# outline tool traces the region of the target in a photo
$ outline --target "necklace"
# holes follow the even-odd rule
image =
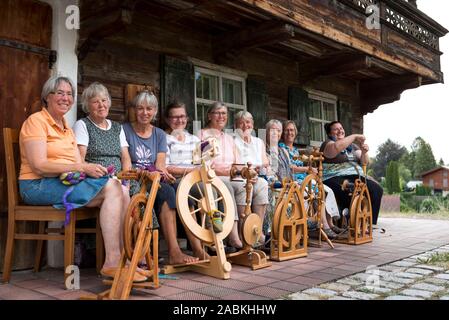
[[[104,120],[100,123],[98,123],[95,121],[89,116],[88,115],[88,119],[94,124],[102,129],[107,129],[108,125],[108,123],[106,119],[102,119]]]

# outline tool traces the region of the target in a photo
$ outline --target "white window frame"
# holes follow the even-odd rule
[[[330,103],[334,105],[334,109],[335,119],[331,120],[327,120],[316,118],[309,116],[309,123],[313,122],[312,121],[321,123],[322,136],[326,138],[326,133],[324,127],[325,124],[335,120],[337,120],[338,116],[337,111],[337,96],[316,90],[310,89],[305,89],[308,93],[308,98],[311,99],[317,100],[321,102],[321,114],[324,114],[323,106],[323,102]],[[323,141],[318,141],[310,140],[310,145],[315,147],[319,147]]]
[[[218,77],[218,101],[223,101],[222,82],[223,78],[241,82],[242,84],[242,105],[225,102],[228,107],[233,109],[247,111],[246,87],[246,83],[247,73],[226,67],[213,64],[202,61],[194,58],[190,58],[190,59],[194,65],[194,73],[199,72],[203,74],[214,76]],[[196,79],[194,88],[195,92],[195,121],[199,121],[197,103],[211,104],[216,101],[202,98],[198,98],[196,94],[197,90],[196,85]]]

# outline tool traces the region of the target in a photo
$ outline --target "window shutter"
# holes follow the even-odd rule
[[[160,112],[163,114],[165,106],[170,103],[176,101],[184,103],[186,106],[188,115],[190,119],[187,130],[192,131],[192,122],[195,118],[195,97],[194,68],[193,64],[187,61],[177,58],[165,55],[161,55],[161,103]],[[160,123],[164,126],[165,126],[165,123]]]
[[[338,101],[338,105],[337,109],[338,115],[338,121],[340,121],[344,127],[346,136],[352,134],[352,109],[351,104],[342,101]]]
[[[298,128],[298,134],[295,143],[304,146],[308,146],[310,143],[309,118],[309,110],[308,110],[310,106],[308,96],[308,92],[300,88],[294,87],[289,87],[288,94],[288,109],[289,119],[295,121]]]
[[[257,129],[264,129],[267,121],[267,115],[269,103],[269,100],[265,84],[263,81],[256,80],[248,77],[246,85],[247,85],[247,109],[252,115],[254,119],[254,128],[257,133]]]

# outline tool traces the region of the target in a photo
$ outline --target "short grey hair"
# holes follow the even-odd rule
[[[265,127],[267,132],[270,130],[273,125],[277,125],[281,127],[281,129],[283,129],[283,125],[282,125],[281,121],[280,121],[276,119],[271,119],[271,120],[267,122]]]
[[[218,101],[216,101],[208,108],[207,113],[207,118],[206,125],[210,124],[209,123],[208,116],[213,112],[217,110],[217,109],[224,108],[228,111],[228,109],[224,102]]]
[[[243,111],[240,111],[234,115],[234,119],[235,125],[236,126],[239,121],[243,119],[244,120],[252,120],[254,125],[254,120],[252,114],[250,112],[242,110]]]
[[[142,90],[144,91],[139,92],[137,96],[133,99],[132,106],[136,108],[137,107],[143,104],[146,104],[157,109],[158,109],[158,101],[156,96],[151,92],[147,90]]]
[[[93,82],[83,91],[81,99],[82,110],[86,113],[90,113],[89,106],[89,100],[100,95],[104,95],[107,99],[109,108],[111,105],[111,98],[109,93],[106,87],[100,83],[98,82]]]
[[[41,99],[45,106],[47,106],[47,100],[46,100],[49,94],[54,93],[58,90],[59,85],[63,82],[67,83],[71,86],[72,92],[72,96],[74,97],[76,93],[75,91],[75,87],[74,83],[69,77],[63,76],[53,76],[48,79],[43,86],[41,94]]]

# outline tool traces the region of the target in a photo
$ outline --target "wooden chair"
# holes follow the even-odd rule
[[[10,278],[14,251],[14,240],[37,240],[34,268],[35,273],[40,270],[43,247],[44,240],[64,240],[64,268],[65,278],[70,274],[66,274],[67,266],[73,265],[74,259],[74,255],[75,233],[95,233],[97,246],[96,259],[97,272],[99,272],[103,262],[104,253],[102,236],[100,228],[98,208],[82,208],[73,210],[70,217],[70,221],[67,226],[60,228],[46,228],[47,222],[64,222],[65,218],[65,211],[56,209],[51,206],[36,206],[21,204],[18,192],[18,184],[14,149],[14,145],[18,146],[19,138],[19,133],[17,129],[3,128],[7,178],[8,200],[8,228],[3,273],[3,282],[9,282]],[[16,223],[20,221],[39,221],[38,233],[17,233]],[[89,219],[96,218],[96,228],[92,228],[76,229],[75,225],[77,221]]]

